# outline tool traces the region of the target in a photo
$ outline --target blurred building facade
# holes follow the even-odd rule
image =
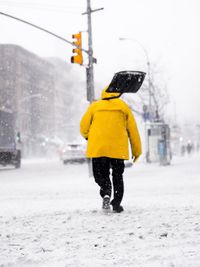
[[[44,59],[26,50],[19,45],[0,45],[0,107],[12,109],[15,115],[16,131],[20,131],[22,142],[22,149],[24,156],[38,156],[43,155],[50,149],[54,147],[61,141],[65,142],[69,139],[76,138],[73,135],[72,126],[76,113],[74,113],[74,106],[76,106],[76,97],[72,91],[73,83],[70,71],[71,66],[61,60],[53,59]]]

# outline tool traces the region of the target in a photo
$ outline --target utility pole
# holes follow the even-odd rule
[[[94,61],[93,55],[92,40],[92,28],[91,13],[94,12],[99,11],[104,9],[102,8],[101,8],[93,10],[91,8],[91,1],[89,0],[87,0],[87,12],[82,13],[82,15],[83,15],[87,14],[88,24],[88,62],[88,66],[86,67],[86,71],[87,95],[87,99],[90,103],[93,102],[94,98],[95,98],[94,89],[94,76],[93,63],[97,63],[95,59]]]
[[[94,79],[93,62],[93,56],[92,39],[92,30],[91,13],[91,9],[90,0],[87,0],[87,7],[88,25],[88,53],[89,51],[88,57],[89,61],[88,64],[88,68],[86,68],[87,89],[87,100],[91,102],[93,101],[95,96],[94,93]]]
[[[93,102],[95,98],[94,89],[94,78],[93,63],[97,63],[97,61],[93,59],[92,37],[92,28],[91,13],[97,11],[103,10],[103,8],[101,8],[93,10],[91,8],[91,4],[90,0],[87,0],[87,11],[81,14],[83,15],[87,14],[88,26],[88,65],[86,68],[86,78],[87,96],[87,100],[91,103]],[[92,164],[91,159],[88,159],[88,165],[89,177],[93,177]]]

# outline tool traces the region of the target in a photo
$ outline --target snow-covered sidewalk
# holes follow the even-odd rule
[[[80,165],[63,165],[57,161],[25,161],[21,170],[0,170],[0,266],[22,267],[27,266],[83,267],[117,266],[124,267],[128,266],[139,267],[168,267],[177,266],[181,267],[200,266],[200,157],[194,156],[190,158],[180,158],[174,159],[171,166],[165,167],[160,167],[156,164],[146,165],[140,162],[131,168],[127,168],[124,175],[125,185],[125,194],[123,204],[125,212],[121,214],[104,214],[101,210],[101,200],[98,194],[98,188],[92,178],[88,178],[86,164]]]

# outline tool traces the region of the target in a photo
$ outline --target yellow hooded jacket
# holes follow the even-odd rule
[[[105,88],[102,93],[102,99],[91,104],[86,112],[82,118],[80,125],[80,131],[82,135],[85,139],[88,139],[88,143],[86,156],[89,158],[103,157],[107,157],[121,159],[129,159],[129,155],[128,140],[130,140],[131,148],[132,152],[132,156],[138,156],[142,153],[141,148],[141,143],[140,138],[135,119],[130,109],[126,103],[122,100],[118,98],[107,100],[102,100],[105,98],[115,97],[119,96],[119,93],[108,93],[104,91],[108,88]]]

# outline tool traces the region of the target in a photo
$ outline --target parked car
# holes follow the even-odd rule
[[[14,114],[9,110],[0,110],[0,165],[4,166],[11,165],[15,166],[15,168],[20,168],[21,166],[21,147],[20,134],[19,132],[15,133],[15,127]]]
[[[63,162],[64,164],[71,163],[76,163],[74,162],[82,163],[86,161],[86,146],[82,144],[74,143],[69,143],[71,144],[67,144],[61,148],[60,153],[60,158]]]

